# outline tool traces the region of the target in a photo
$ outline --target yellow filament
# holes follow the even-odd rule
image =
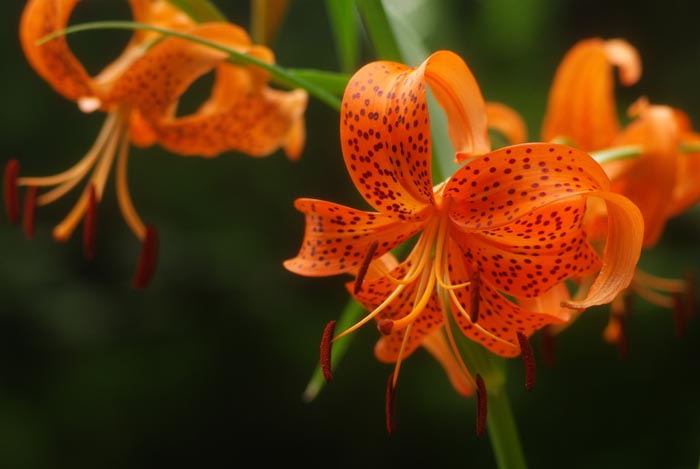
[[[470,315],[463,307],[458,300],[454,291],[450,290],[446,293],[448,293],[453,301],[451,303],[457,307],[461,315],[463,315],[472,325],[474,327],[484,334],[493,339],[504,344],[506,344],[512,347],[516,347],[512,343],[505,340],[491,333],[483,328],[478,322],[476,323],[472,322]]]
[[[419,257],[418,262],[410,267],[397,287],[392,292],[379,306],[358,322],[333,338],[334,341],[355,331],[375,317],[394,301],[399,294],[411,283],[416,279],[419,273],[421,273],[426,262],[426,257],[429,257],[431,244],[430,241],[435,229],[434,225],[429,225],[425,232],[419,239],[409,257],[413,257],[416,253]]]
[[[410,331],[412,327],[412,323],[407,326],[405,331],[401,346],[398,354],[396,363],[393,375],[392,386],[395,390],[398,378],[398,377],[402,362],[403,355],[407,344]]]
[[[459,365],[473,389],[477,388],[476,382],[469,371],[457,346],[450,325],[448,314],[448,306],[441,294],[439,297],[441,308],[443,315],[443,320],[445,327],[445,329],[451,349]]]
[[[405,290],[406,285],[399,285],[378,307],[354,325],[344,331],[333,338],[333,341],[337,340],[353,332],[362,326],[375,317],[389,305],[398,295],[404,288]]]
[[[94,144],[85,156],[75,165],[69,169],[61,173],[52,176],[42,177],[24,177],[18,179],[18,185],[23,186],[35,186],[39,187],[56,185],[75,180],[68,190],[74,186],[87,172],[93,165],[100,154],[103,147],[108,138],[112,135],[119,111],[116,111],[109,114]],[[60,195],[48,201],[44,200],[47,195],[37,198],[37,205],[45,205],[58,198]]]
[[[87,208],[88,199],[90,192],[90,187],[94,187],[97,200],[101,200],[109,171],[115,156],[117,143],[121,133],[124,129],[124,123],[120,121],[117,131],[113,134],[106,146],[89,182],[88,183],[76,204],[66,217],[53,229],[53,237],[60,241],[64,241],[68,239],[84,215]]]
[[[116,185],[118,202],[123,216],[128,225],[139,239],[144,240],[146,233],[146,227],[137,213],[133,205],[130,195],[127,182],[127,170],[129,143],[127,134],[125,132],[120,145],[117,163]]]
[[[398,320],[393,321],[392,329],[399,330],[409,325],[423,312],[435,289],[435,277],[433,274],[432,269],[425,269],[416,294],[417,301],[414,302],[413,308],[409,314]],[[428,251],[427,256],[431,255]]]

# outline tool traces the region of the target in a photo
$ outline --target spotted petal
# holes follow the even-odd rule
[[[430,121],[426,97],[427,84],[447,114],[450,140],[457,151],[479,154],[489,150],[484,103],[477,85],[465,63],[453,53],[442,51],[432,55],[418,68],[412,69],[402,64],[383,61],[373,62],[361,68],[351,79],[344,94],[341,112],[341,142],[346,166],[360,194],[377,210],[396,218],[407,218],[424,209],[426,205],[434,203],[431,161]]]
[[[583,225],[583,217],[585,210],[585,198],[579,197],[560,202],[556,202],[518,218],[514,222],[499,228],[475,233],[463,233],[453,229],[452,238],[459,243],[468,265],[477,264],[482,278],[488,281],[496,288],[519,299],[539,296],[567,279],[595,273],[601,267],[597,252],[588,244]]]
[[[550,90],[547,109],[542,129],[542,140],[549,141],[558,138],[564,138],[573,142],[576,146],[589,151],[594,151],[608,146],[619,132],[619,123],[614,93],[613,65],[619,67],[621,82],[625,85],[635,84],[641,74],[641,63],[637,51],[628,43],[620,39],[606,41],[599,38],[582,40],[568,51],[558,68]]]
[[[283,146],[290,158],[297,158],[303,149],[304,133],[303,116],[309,98],[304,90],[280,91],[268,87],[269,73],[257,67],[245,67],[226,63],[228,55],[218,50],[182,39],[170,37],[154,46],[128,69],[115,85],[112,98],[129,103],[138,108],[143,118],[152,128],[160,144],[172,152],[185,155],[216,156],[225,151],[234,150],[254,156],[266,156]],[[213,22],[190,30],[190,34],[224,45],[268,63],[275,62],[271,51],[265,47],[252,45],[246,32],[235,25]],[[216,71],[216,79],[210,96],[195,113],[184,116],[176,116],[174,104],[196,79],[212,70]]]
[[[37,41],[47,35],[63,29],[68,25],[69,18],[78,0],[29,0],[24,8],[20,22],[20,39],[25,56],[37,73],[53,87],[55,91],[67,98],[74,101],[95,95],[90,77],[82,65],[73,54],[68,45],[66,38],[62,36],[41,45],[37,45]]]
[[[562,318],[552,315],[528,310],[517,305],[502,295],[487,277],[479,285],[479,315],[475,324],[470,320],[469,313],[471,298],[470,285],[456,290],[451,298],[453,315],[458,325],[464,334],[471,339],[482,344],[492,352],[502,356],[510,357],[520,355],[520,349],[517,335],[518,331],[528,337],[541,328],[549,324],[556,324],[562,322]],[[464,260],[465,256],[455,241],[451,242],[449,261],[450,267],[450,280],[453,285],[465,283],[472,277],[471,269]]]
[[[295,207],[306,215],[306,226],[304,240],[297,256],[284,262],[284,266],[289,270],[301,275],[312,276],[325,276],[351,272],[361,265],[374,242],[379,243],[373,257],[376,259],[411,237],[423,228],[423,222],[409,223],[398,222],[382,214],[362,211],[325,201],[310,199],[298,199],[295,203]]]

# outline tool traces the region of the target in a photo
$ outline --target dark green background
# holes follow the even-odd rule
[[[153,285],[143,292],[129,288],[140,246],[121,219],[110,182],[99,215],[98,256],[91,264],[83,260],[79,235],[62,245],[50,240],[50,228],[72,207],[70,197],[38,211],[36,239],[25,240],[19,229],[2,220],[0,230],[0,468],[61,468],[244,467],[281,461],[315,467],[496,467],[488,439],[474,436],[474,401],[458,397],[433,359],[420,350],[403,366],[398,394],[398,433],[388,438],[384,425],[384,386],[391,367],[375,361],[371,352],[378,333],[371,325],[358,332],[333,381],[313,403],[303,403],[300,396],[318,360],[318,343],[325,323],[337,317],[346,303],[345,278],[307,279],[286,272],[280,263],[296,254],[303,231],[303,217],[292,208],[296,196],[318,197],[364,208],[343,167],[338,138],[338,113],[313,98],[307,112],[307,147],[300,161],[292,164],[280,153],[259,160],[230,152],[212,160],[177,157],[158,148],[131,150],[130,187],[140,215],[160,229],[160,259]],[[607,318],[606,308],[592,309],[559,337],[556,367],[539,366],[535,390],[526,393],[520,361],[508,361],[509,389],[527,460],[531,468],[696,468],[700,454],[700,320],[696,315],[685,338],[675,336],[671,312],[650,308],[641,301],[629,324],[630,359],[624,361],[600,337]],[[561,56],[576,40],[594,35],[626,38],[640,49],[645,70],[639,84],[618,93],[621,111],[639,95],[688,110],[695,124],[700,117],[700,43],[696,26],[699,9],[694,2],[633,2],[529,0],[492,0],[476,2],[433,2],[426,37],[431,49],[452,48],[468,61],[487,99],[507,102],[523,114],[536,141],[551,77]],[[2,160],[17,157],[25,175],[53,174],[68,167],[90,148],[103,116],[83,114],[49,88],[26,63],[17,40],[17,24],[23,1],[1,1],[0,131]],[[295,0],[274,48],[281,66],[338,70],[324,2]],[[699,265],[700,215],[696,209],[670,223],[658,249],[643,256],[642,264],[660,274],[674,275]],[[94,71],[114,57],[129,36],[124,32],[89,32],[69,38],[78,56]],[[128,10],[120,1],[85,0],[76,11],[73,22],[100,19],[128,19]],[[249,14],[247,1],[216,2],[232,21],[247,26]],[[366,44],[362,61],[375,59]]]

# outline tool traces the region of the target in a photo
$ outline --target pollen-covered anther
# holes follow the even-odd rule
[[[90,261],[94,258],[96,249],[97,217],[97,195],[94,185],[91,185],[89,190],[88,199],[88,203],[85,217],[83,223],[83,249],[86,260]]]
[[[33,238],[35,231],[35,211],[37,203],[37,188],[34,186],[29,186],[26,190],[25,195],[22,220],[23,224],[23,231],[26,238],[31,239]]]
[[[485,432],[487,417],[487,392],[484,380],[480,374],[476,374],[476,381],[477,388],[476,399],[476,433],[480,438]]]
[[[159,242],[156,228],[151,225],[146,225],[146,230],[145,235],[142,241],[142,247],[136,272],[132,282],[133,288],[141,289],[148,286],[152,278],[157,263]]]
[[[470,282],[470,319],[472,323],[477,323],[479,316],[479,309],[480,287],[480,271],[475,263],[473,267]]]
[[[370,245],[363,261],[358,270],[354,286],[354,293],[357,294],[361,291],[362,283],[365,277],[368,270],[370,264],[375,254],[378,247],[378,241],[374,240]]]
[[[535,382],[536,368],[536,363],[532,347],[527,337],[522,332],[517,332],[517,337],[521,351],[521,355],[525,366],[526,377],[525,382],[525,386],[528,391],[532,390]]]
[[[394,377],[394,372],[392,372],[387,380],[386,393],[385,407],[386,425],[387,431],[390,436],[394,434],[396,430],[396,389]]]
[[[393,329],[394,325],[394,321],[389,319],[382,319],[378,321],[377,326],[379,330],[382,334],[387,335],[391,333]]]
[[[320,345],[320,363],[323,376],[327,383],[332,381],[331,356],[332,342],[336,324],[336,320],[332,320],[325,326]]]
[[[20,214],[19,199],[19,188],[18,184],[19,168],[19,162],[15,159],[11,159],[6,164],[4,172],[4,203],[7,216],[10,222],[14,224],[18,223]]]

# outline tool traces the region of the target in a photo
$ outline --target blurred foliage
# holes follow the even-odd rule
[[[363,207],[343,167],[338,138],[337,112],[312,99],[307,114],[307,146],[301,161],[291,164],[281,153],[259,160],[231,153],[212,160],[176,157],[159,148],[131,151],[130,187],[141,214],[160,229],[161,259],[151,288],[135,292],[129,285],[140,247],[120,218],[110,184],[100,211],[97,258],[91,263],[83,261],[79,236],[62,245],[51,241],[50,230],[70,205],[68,200],[39,210],[36,238],[28,241],[5,221],[0,232],[3,249],[0,279],[0,468],[148,468],[176,465],[199,467],[236,466],[245,460],[272,462],[265,450],[306,467],[495,467],[489,441],[474,435],[474,401],[459,398],[430,356],[419,351],[403,366],[398,394],[398,432],[389,439],[384,428],[384,385],[390,369],[372,358],[377,332],[368,326],[359,331],[333,380],[311,404],[300,398],[318,359],[318,344],[324,325],[346,305],[345,278],[305,279],[285,271],[280,263],[296,253],[303,231],[303,217],[292,208],[295,197],[317,197]],[[608,315],[604,307],[591,310],[559,337],[556,367],[539,367],[535,390],[525,392],[521,362],[509,362],[509,390],[530,468],[695,468],[700,452],[700,321],[696,315],[684,338],[676,337],[670,312],[651,309],[640,300],[629,324],[630,357],[625,362],[600,337]],[[645,70],[640,83],[617,94],[621,109],[639,95],[686,109],[697,124],[700,115],[700,41],[694,33],[700,5],[689,1],[676,4],[574,0],[405,1],[386,2],[402,9],[431,50],[450,48],[466,59],[488,99],[506,102],[521,112],[530,126],[530,139],[537,139],[549,84],[560,57],[577,40],[588,36],[625,37],[640,50]],[[20,160],[23,174],[50,174],[67,167],[89,148],[103,117],[83,114],[55,93],[27,66],[16,36],[23,1],[0,2],[3,72],[0,77],[2,153]],[[286,67],[339,71],[341,66],[323,1],[295,0],[290,6],[273,45],[278,63]],[[671,222],[658,249],[643,256],[643,267],[671,277],[699,265],[700,213],[695,209]],[[114,57],[129,38],[127,31],[77,33],[68,41],[93,72]],[[125,3],[90,0],[80,3],[71,23],[102,19],[129,19]],[[249,28],[248,3],[219,1],[216,6],[232,21]],[[374,59],[365,37],[358,64]]]

